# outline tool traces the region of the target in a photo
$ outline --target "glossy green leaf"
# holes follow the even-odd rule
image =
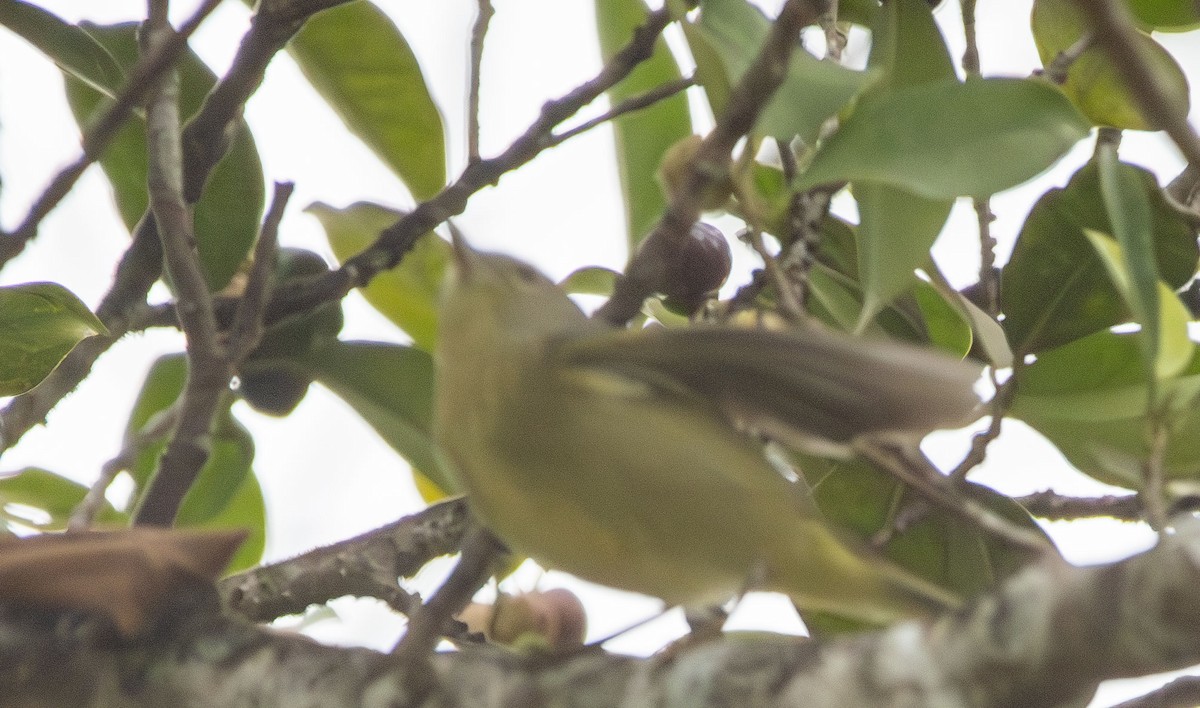
[[[351,130],[403,181],[418,201],[429,199],[442,189],[446,180],[446,149],[441,115],[429,91],[416,58],[402,34],[389,17],[372,2],[352,2],[313,15],[287,47],[305,76]]]
[[[254,444],[249,432],[234,419],[227,402],[218,412],[212,433],[209,458],[183,501],[177,516],[177,523],[182,526],[213,526],[214,520],[230,513],[229,507],[235,503],[246,505],[246,501],[239,498],[253,473]],[[153,364],[138,395],[126,427],[125,444],[141,446],[135,461],[128,469],[140,493],[144,491],[159,462],[173,428],[163,416],[168,415],[184,388],[187,375],[187,359],[182,353],[162,356]],[[253,524],[265,521],[265,508],[256,512],[239,511],[240,524],[255,534],[260,531]]]
[[[1157,129],[1140,114],[1135,88],[1128,88],[1116,65],[1103,47],[1093,44],[1069,65],[1063,91],[1092,123],[1126,129],[1148,130]],[[1036,0],[1031,20],[1033,35],[1043,65],[1049,66],[1058,54],[1070,48],[1088,28],[1087,20],[1080,13],[1074,0]],[[1180,102],[1179,109],[1187,114],[1189,89],[1185,74],[1170,54],[1149,35],[1139,34],[1139,39],[1155,73],[1171,87],[1170,94]]]
[[[858,204],[860,216],[858,251],[858,270],[865,298],[856,329],[860,329],[897,296],[911,288],[915,282],[914,271],[929,259],[929,252],[950,213],[954,200],[924,198],[887,184],[867,181],[855,185],[853,191]]]
[[[1108,234],[1113,231],[1102,196],[1096,163],[1090,162],[1077,172],[1064,189],[1051,189],[1038,200],[1023,226],[1012,255],[1001,274],[1001,309],[1005,313],[1004,328],[1015,351],[1022,353],[1037,352],[1129,320],[1126,306],[1111,284],[1102,262],[1082,232],[1085,227]],[[1171,288],[1181,287],[1194,275],[1199,254],[1195,231],[1167,204],[1152,173],[1124,163],[1119,170],[1138,174],[1149,203],[1158,275]]]
[[[797,48],[791,61],[786,79],[764,111],[755,129],[757,133],[789,139],[797,135],[807,143],[813,144],[823,123],[836,113],[873,80],[873,74],[851,70],[834,63],[821,61],[801,48]],[[699,28],[725,66],[725,75],[730,84],[736,84],[756,57],[769,31],[770,21],[758,8],[743,0],[703,0]]]
[[[68,290],[54,283],[32,283],[0,288],[0,396],[13,396],[27,391],[44,379],[81,340],[92,335],[107,333],[106,327]]]
[[[458,486],[445,476],[437,462],[431,435],[434,369],[431,355],[419,349],[395,344],[371,342],[332,342],[308,353],[301,362],[313,379],[324,385],[348,403],[383,439],[418,471],[445,492],[454,492]]]
[[[917,575],[969,598],[1017,570],[1031,559],[1029,552],[1017,550],[980,531],[976,526],[940,509],[929,510],[918,522],[895,532],[880,551],[888,560]],[[806,456],[798,460],[800,470],[812,488],[814,498],[824,517],[833,527],[847,531],[865,544],[882,532],[893,529],[897,513],[911,497],[905,494],[903,485],[887,474],[858,459],[837,461]],[[1039,534],[1039,527],[1028,514],[1009,498],[979,485],[968,484],[963,491],[986,507],[1018,526]]]
[[[82,502],[88,491],[86,486],[44,469],[29,467],[8,475],[0,475],[0,528],[16,525],[31,527],[44,532],[64,531],[74,509]],[[128,518],[106,502],[102,502],[96,520],[98,524],[124,525]],[[47,518],[43,520],[34,519],[20,513],[19,509],[5,509],[10,504],[35,509],[45,514]]]
[[[1200,6],[1192,0],[1126,0],[1135,17],[1145,28],[1168,32],[1185,31],[1200,28]]]
[[[658,166],[667,150],[678,141],[693,133],[687,97],[680,93],[645,109],[626,114],[613,121],[619,174],[625,202],[629,245],[634,246],[652,230],[666,208],[666,198],[657,181]],[[602,60],[607,61],[629,42],[635,30],[643,24],[649,13],[643,0],[596,0],[595,9]],[[651,56],[622,81],[607,92],[610,104],[614,105],[681,78],[679,68],[664,39],[659,36]]]
[[[371,305],[409,335],[417,346],[431,352],[436,336],[439,301],[444,274],[451,257],[451,244],[431,232],[420,237],[398,266],[375,277],[361,292]],[[356,202],[342,210],[317,201],[305,209],[321,222],[333,252],[340,262],[344,262],[372,244],[383,229],[393,224],[403,216],[402,212],[369,202]]]
[[[1143,358],[1152,386],[1157,379],[1173,377],[1191,360],[1194,348],[1186,330],[1191,316],[1180,300],[1163,284],[1156,282],[1151,286],[1155,289],[1153,311],[1143,313],[1137,303],[1139,299],[1138,288],[1126,253],[1110,236],[1085,228],[1085,235],[1100,256],[1113,283],[1135,315],[1135,320],[1141,327],[1140,339],[1143,349]],[[1153,316],[1153,321],[1141,319]]]
[[[1040,355],[1034,363],[1020,369],[1011,413],[1048,438],[1077,469],[1103,482],[1134,489],[1142,485],[1142,468],[1150,453],[1149,425],[1146,417],[1149,389],[1145,379],[1142,348],[1135,334],[1116,334],[1106,329]],[[1162,382],[1163,400],[1168,403],[1168,434],[1163,468],[1169,479],[1195,479],[1200,477],[1200,409],[1194,404],[1200,392],[1200,356],[1194,356],[1174,379]]]
[[[225,157],[214,170],[194,211],[195,232],[200,261],[208,283],[213,290],[223,288],[242,265],[258,233],[264,201],[264,178],[256,147],[245,123],[240,122]],[[125,124],[99,160],[113,187],[118,210],[131,232],[148,208],[146,142],[144,120],[135,117]],[[179,63],[181,116],[193,116],[216,81],[215,76],[194,53],[188,52]],[[105,26],[84,23],[80,26],[111,54],[123,69],[128,70],[137,60],[136,22]],[[103,93],[68,73],[65,83],[68,101],[77,122],[82,126],[119,90],[119,85],[109,86]]]
[[[798,178],[801,189],[844,180],[877,182],[902,188],[929,199],[948,199],[960,196],[986,196],[1016,185],[1041,173],[1088,133],[1089,126],[1060,91],[1043,81],[1030,79],[979,79],[960,83],[955,80],[934,81],[915,86],[900,87],[862,103],[816,153],[808,169]]]
[[[107,50],[81,28],[66,22],[46,10],[18,0],[0,0],[0,24],[23,38],[52,60],[62,69],[78,79],[103,92],[108,92],[125,82],[124,72]]]

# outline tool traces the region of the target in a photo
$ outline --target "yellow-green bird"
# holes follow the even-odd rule
[[[791,482],[764,458],[762,447],[742,431],[749,430],[786,441],[840,446],[863,434],[904,434],[916,439],[928,430],[968,422],[980,403],[974,388],[981,368],[935,352],[894,343],[858,340],[813,329],[785,332],[715,326],[618,332],[586,317],[561,289],[531,266],[506,256],[476,252],[456,237],[455,262],[444,298],[437,353],[435,435],[441,456],[478,517],[516,552],[584,579],[686,605],[723,602],[749,586],[787,593],[802,610],[826,611],[878,624],[954,604],[952,595],[847,547],[824,523],[802,484]]]

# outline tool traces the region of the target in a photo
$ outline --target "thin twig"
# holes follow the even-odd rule
[[[145,426],[128,439],[119,453],[102,465],[98,479],[92,484],[84,498],[72,512],[67,527],[69,531],[86,531],[93,523],[105,500],[105,493],[118,473],[132,468],[148,445],[163,438],[176,426],[178,418],[178,406],[174,404],[150,419]]]
[[[813,21],[828,5],[816,0],[788,0],[781,10],[756,58],[733,90],[725,112],[695,153],[680,189],[675,192],[663,217],[630,262],[623,276],[618,279],[612,296],[593,316],[599,319],[622,326],[639,312],[643,301],[655,290],[668,263],[672,261],[700,214],[701,196],[727,176],[729,160],[735,146],[753,127],[761,113],[784,79],[801,30]]]
[[[213,10],[220,4],[221,0],[205,0],[193,15],[182,24],[178,32],[167,41],[146,54],[133,66],[127,80],[112,102],[89,125],[82,139],[82,155],[58,173],[33,204],[19,226],[0,240],[0,267],[22,252],[28,242],[36,236],[41,222],[71,190],[84,171],[101,156],[120,129],[142,103],[161,75],[174,66],[182,54],[188,39]]]
[[[840,63],[847,43],[847,36],[838,26],[838,0],[831,0],[827,4],[827,9],[819,14],[817,21],[824,34],[826,45],[826,51],[825,60],[835,63]]]
[[[1145,511],[1145,519],[1155,531],[1162,533],[1167,527],[1169,516],[1165,499],[1166,490],[1164,466],[1166,450],[1169,439],[1169,430],[1166,418],[1166,404],[1149,413],[1148,420],[1150,440],[1150,450],[1142,466],[1143,486],[1138,495]]]
[[[478,162],[480,158],[479,138],[480,140],[479,109],[480,77],[485,38],[491,18],[494,14],[494,9],[490,0],[478,0],[477,15],[473,26],[470,45],[471,53],[468,102],[468,165]]]
[[[259,344],[263,330],[263,315],[272,290],[274,269],[276,262],[279,225],[283,218],[287,203],[295,189],[292,182],[277,182],[270,206],[264,220],[255,249],[253,265],[244,291],[237,307],[233,325],[226,341],[227,356],[233,364],[239,362]]]
[[[640,95],[632,97],[621,102],[608,111],[601,115],[560,133],[553,134],[547,141],[549,147],[556,146],[567,140],[602,124],[613,120],[625,114],[650,107],[695,85],[695,77],[692,76],[663,84]]]
[[[779,312],[787,319],[792,322],[802,322],[805,318],[805,312],[793,289],[790,281],[772,254],[767,250],[760,230],[748,227],[738,236],[750,245],[763,261],[766,275],[774,288]]]
[[[961,0],[961,16],[964,29],[965,47],[961,62],[964,72],[967,76],[979,76],[981,72],[980,56],[978,45],[976,27],[976,0]]]
[[[134,514],[134,524],[170,526],[184,497],[208,459],[211,449],[211,427],[232,373],[218,338],[218,325],[213,312],[211,296],[195,249],[194,226],[190,207],[184,198],[182,131],[179,110],[179,73],[167,72],[147,108],[148,177],[150,205],[162,240],[165,265],[177,292],[177,313],[187,341],[188,375],[180,398],[178,421],[144,497]],[[166,17],[167,0],[151,0],[145,42],[150,50],[168,40],[173,31]]]
[[[999,289],[998,272],[995,266],[997,242],[991,231],[991,225],[995,218],[990,207],[990,199],[986,197],[972,199],[977,220],[980,254],[979,283],[984,299],[984,311],[994,319],[999,319]]]
[[[976,501],[949,486],[946,479],[920,452],[875,440],[863,439],[855,442],[854,449],[866,459],[909,486],[935,506],[949,512],[970,523],[986,533],[1016,548],[1038,552],[1045,552],[1051,547],[1043,537],[1026,529],[1018,527]]]
[[[494,573],[495,563],[506,550],[502,543],[484,527],[476,525],[469,530],[463,541],[461,559],[449,577],[425,604],[411,615],[404,635],[392,652],[403,667],[410,672],[409,677],[418,696],[423,695],[425,690],[433,686],[433,672],[428,670],[429,657],[444,633],[446,625],[464,609],[474,595]]]
[[[1063,496],[1051,490],[1046,490],[1013,499],[1033,516],[1053,521],[1103,517],[1109,517],[1123,521],[1136,522],[1144,519],[1144,511],[1141,501],[1136,494],[1089,497],[1077,497]]]
[[[1176,93],[1167,85],[1165,76],[1154,68],[1128,6],[1119,0],[1076,0],[1075,4],[1089,20],[1098,43],[1109,55],[1138,104],[1139,110],[1148,124],[1165,131],[1176,144],[1189,164],[1200,165],[1200,136],[1188,121],[1186,98]]]
[[[1014,363],[1014,370],[1003,384],[998,383],[995,367],[989,367],[989,374],[996,393],[988,404],[990,419],[988,427],[972,436],[971,446],[966,457],[947,475],[950,479],[959,482],[964,481],[972,470],[984,462],[988,446],[999,436],[1004,418],[1015,396],[1017,373],[1016,369],[1022,365],[1019,360]]]
[[[1094,34],[1090,32],[1085,32],[1071,45],[1067,49],[1060,51],[1042,73],[1052,81],[1058,84],[1064,84],[1067,80],[1070,67],[1094,44]]]

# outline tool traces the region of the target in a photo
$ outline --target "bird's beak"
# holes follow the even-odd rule
[[[479,259],[478,253],[468,244],[464,235],[453,223],[447,222],[450,231],[455,265],[459,277],[469,277],[473,269],[477,266]]]

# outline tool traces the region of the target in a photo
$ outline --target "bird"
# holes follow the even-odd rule
[[[660,598],[669,605],[695,606],[725,602],[751,588],[783,592],[802,610],[832,614],[876,625],[953,608],[958,596],[871,555],[824,522],[804,482],[784,473],[764,455],[762,437],[844,451],[864,434],[916,440],[931,429],[963,425],[978,415],[980,366],[929,349],[888,341],[869,341],[811,327],[785,331],[716,325],[618,330],[588,317],[560,287],[531,265],[503,254],[476,251],[456,232],[441,311],[435,357],[434,439],[439,459],[478,519],[515,552],[592,582]]]

